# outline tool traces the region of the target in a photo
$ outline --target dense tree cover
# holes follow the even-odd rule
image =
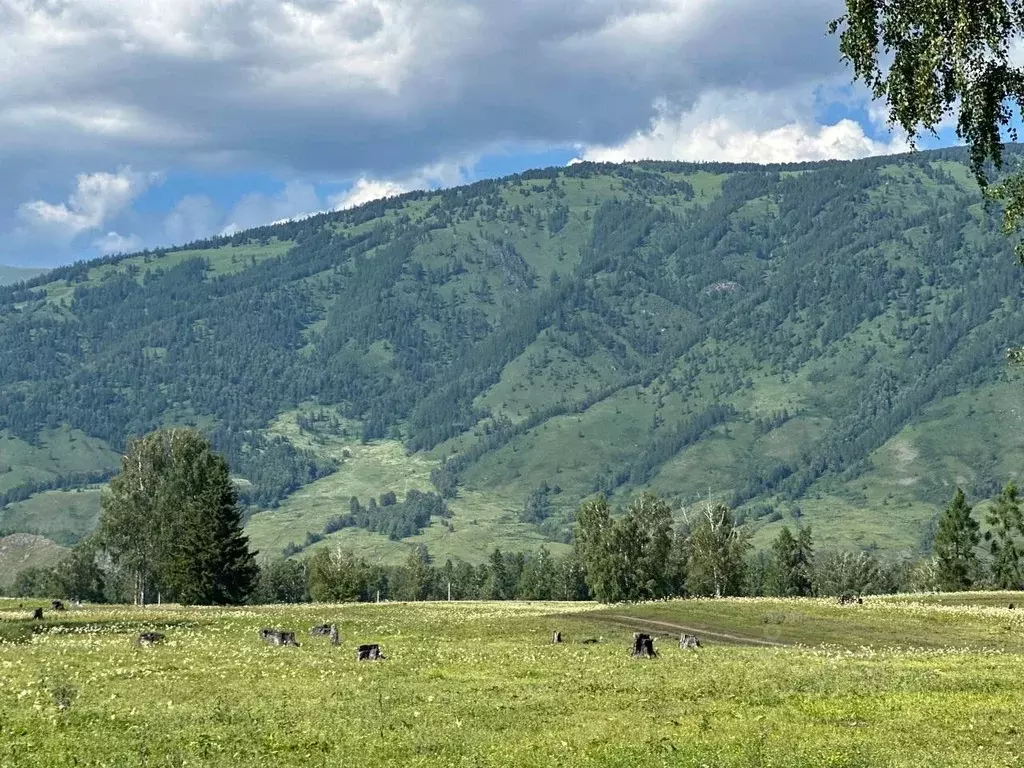
[[[263,561],[248,601],[255,604],[270,602],[481,599],[637,601],[670,597],[775,596],[779,597],[861,595],[974,588],[1020,588],[1021,550],[1017,541],[1016,488],[1006,487],[988,516],[994,532],[989,542],[1000,542],[985,563],[977,555],[981,537],[963,493],[959,488],[940,521],[932,556],[881,558],[873,550],[830,550],[815,552],[810,527],[781,528],[769,548],[751,554],[748,537],[725,504],[708,502],[683,515],[678,525],[668,502],[649,492],[638,495],[625,509],[614,511],[602,496],[588,501],[576,511],[576,545],[571,553],[556,558],[544,546],[534,553],[491,551],[485,562],[475,565],[459,559],[438,564],[423,545],[411,547],[402,566],[374,565],[344,547],[319,545],[305,558],[277,558]],[[82,542],[55,568],[33,568],[19,574],[12,593],[22,596],[80,598],[99,602],[131,600],[139,589],[133,566],[109,555],[99,535]],[[1005,519],[1013,530],[1009,540],[999,529]]]
[[[411,451],[431,448],[459,436],[459,449],[432,473],[439,496],[451,499],[481,461],[563,416],[580,415],[634,390],[658,405],[649,430],[633,444],[614,445],[587,472],[586,484],[526,505],[523,517],[553,536],[585,493],[642,488],[683,450],[741,429],[766,438],[792,420],[819,418],[824,427],[806,440],[795,457],[754,450],[731,479],[729,507],[796,501],[824,477],[852,478],[867,467],[869,455],[939,398],[994,380],[1006,341],[1024,335],[1024,317],[1004,309],[1021,295],[1020,281],[1000,233],[974,208],[978,191],[963,181],[964,150],[949,150],[904,158],[769,166],[683,163],[581,164],[374,203],[366,207],[192,244],[188,254],[173,249],[79,264],[0,292],[0,429],[31,442],[45,428],[69,424],[122,450],[129,438],[168,423],[199,423],[239,477],[242,500],[265,508],[338,466],[265,431],[283,411],[311,404],[357,422],[361,438],[400,437]],[[556,386],[518,414],[480,403],[512,360],[518,365],[540,345],[568,360],[557,376],[593,379],[575,389]],[[799,410],[770,413],[753,406],[750,390],[791,377],[812,385]],[[423,515],[391,513],[342,520],[400,538],[422,527]],[[232,263],[217,248],[253,249],[289,242],[287,254]],[[554,478],[553,474],[523,478],[519,499]],[[519,386],[554,366],[539,353]],[[944,502],[935,486],[922,483],[919,492],[930,504]],[[7,492],[8,503],[42,489],[26,484]],[[980,473],[974,495],[1006,479]],[[77,481],[69,475],[53,482],[60,488]]]
[[[252,589],[258,572],[241,525],[241,512],[225,459],[211,451],[209,443],[195,429],[162,429],[129,443],[120,474],[111,481],[109,490],[104,493],[97,539],[106,553],[133,578],[136,602],[144,604],[154,588],[169,599],[188,604],[225,604],[242,602]]]
[[[400,503],[393,491],[382,494],[379,500],[372,498],[364,508],[356,497],[351,497],[349,513],[332,517],[324,526],[323,534],[327,535],[347,527],[357,527],[383,534],[396,541],[415,535],[430,523],[431,517],[446,518],[451,515],[440,495],[430,492],[424,493],[414,489],[408,492]]]

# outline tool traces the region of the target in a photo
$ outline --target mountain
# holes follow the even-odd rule
[[[1024,338],[1020,267],[969,173],[965,151],[946,150],[857,161],[768,166],[682,163],[575,164],[438,192],[421,192],[175,248],[72,265],[0,291],[0,533],[28,532],[68,546],[95,526],[101,486],[116,468],[126,437],[171,423],[199,424],[228,457],[249,510],[248,534],[268,556],[338,542],[385,560],[402,559],[411,543],[425,543],[436,557],[482,558],[489,549],[564,548],[576,505],[600,491],[620,500],[645,487],[689,505],[710,494],[734,504],[763,542],[782,524],[813,524],[818,549],[835,545],[916,551],[957,484],[976,501],[989,497],[1024,466],[1024,382],[1002,352]],[[1014,147],[1007,165],[1019,168],[1023,154]]]
[[[34,278],[44,273],[44,269],[5,266],[0,264],[0,286],[9,285]]]

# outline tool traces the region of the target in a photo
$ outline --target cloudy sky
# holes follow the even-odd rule
[[[50,266],[87,256],[183,242],[414,188],[444,186],[582,158],[599,160],[656,159],[771,161],[857,157],[905,149],[861,88],[853,87],[825,25],[843,10],[839,0],[256,0],[0,0],[0,263]]]

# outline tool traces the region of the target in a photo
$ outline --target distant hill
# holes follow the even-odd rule
[[[48,539],[37,535],[20,533],[0,537],[0,589],[6,589],[13,585],[17,574],[28,567],[47,567],[57,564],[66,551]]]
[[[0,530],[37,532],[68,545],[95,525],[100,487],[115,469],[126,438],[166,423],[198,423],[228,456],[250,511],[249,534],[268,556],[339,541],[377,559],[401,560],[412,543],[426,543],[434,556],[481,559],[490,548],[565,547],[574,508],[598,491],[619,500],[648,487],[687,505],[710,493],[736,505],[764,542],[780,524],[813,524],[818,549],[838,545],[914,551],[957,484],[975,500],[989,496],[1024,467],[1024,380],[1003,362],[1003,349],[1024,339],[1020,270],[992,212],[985,210],[960,149],[857,161],[774,166],[668,163],[576,164],[438,192],[423,192],[166,250],[72,265],[0,293],[0,503]],[[442,491],[445,507],[407,493]]]
[[[0,265],[0,286],[7,285],[34,278],[42,274],[47,270],[33,268],[11,267]]]

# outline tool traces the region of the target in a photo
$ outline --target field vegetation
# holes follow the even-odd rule
[[[433,766],[1011,766],[1024,746],[1019,720],[1019,690],[1024,681],[1024,616],[1006,608],[1019,592],[872,598],[857,607],[810,599],[737,599],[677,601],[600,609],[589,603],[403,603],[212,608],[84,606],[33,623],[26,618],[33,602],[0,601],[0,762],[6,766],[221,766],[227,764]],[[654,630],[659,658],[647,661],[629,658],[630,632]],[[302,647],[265,647],[256,633],[264,625],[296,630]],[[703,647],[691,652],[674,647],[679,626],[699,627]],[[337,622],[343,639],[337,648],[305,631],[320,622]],[[355,645],[380,642],[386,661],[356,662]],[[137,649],[132,640],[142,630],[162,632],[165,642]],[[743,643],[753,637],[779,645]],[[557,629],[566,642],[550,644]]]

